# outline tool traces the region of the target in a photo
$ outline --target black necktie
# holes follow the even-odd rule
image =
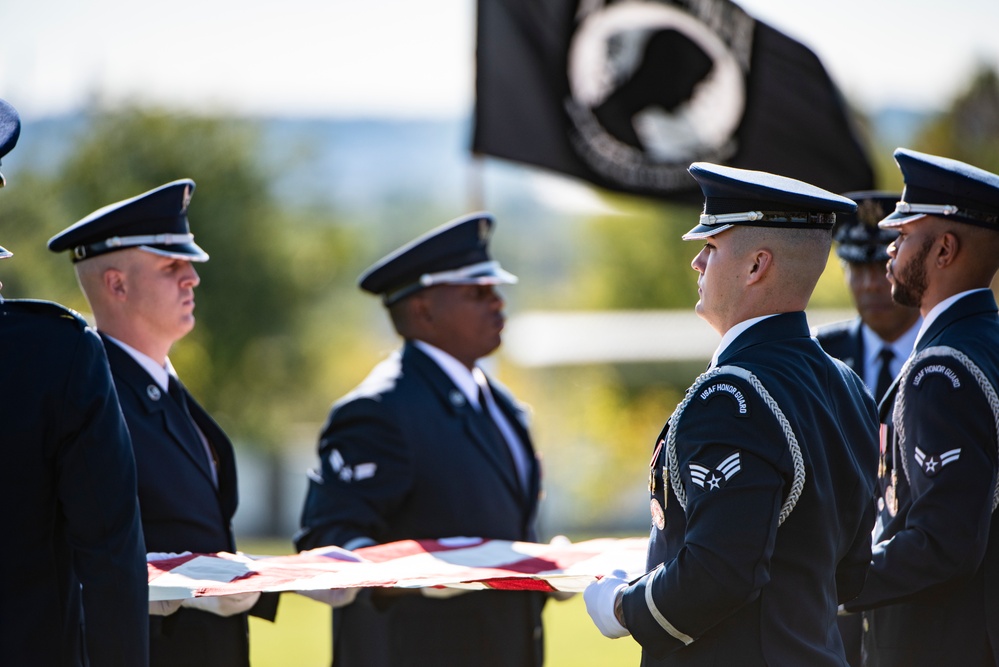
[[[178,379],[171,374],[168,377],[168,392],[193,426],[195,423],[188,407],[185,394],[180,384]]]
[[[187,403],[186,396],[178,379],[170,373],[168,381],[168,392],[183,412],[195,438],[194,442],[206,448],[206,455],[209,460],[209,466],[211,470],[213,482],[217,485],[217,475],[218,463],[216,454],[210,443],[203,437],[200,429],[191,414]]]
[[[878,355],[880,365],[877,377],[875,392],[875,399],[879,402],[883,399],[891,384],[894,379],[894,375],[891,371],[890,366],[891,362],[895,356],[893,350],[888,346],[884,346]]]
[[[506,438],[493,417],[489,408],[489,403],[483,387],[479,386],[479,399],[480,413],[496,452],[504,463],[512,473],[519,486],[519,476],[513,456]]]

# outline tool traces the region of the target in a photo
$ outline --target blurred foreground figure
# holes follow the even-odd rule
[[[999,524],[996,519],[999,442],[999,316],[990,284],[999,268],[999,176],[961,162],[898,148],[894,156],[906,183],[901,200],[879,226],[899,233],[889,250],[888,272],[896,302],[919,309],[924,318],[912,354],[881,406],[883,423],[879,477],[879,513],[871,571],[860,596],[846,605],[849,610],[864,610],[868,626],[864,647],[868,665],[917,667],[935,665],[999,665]]]
[[[136,471],[131,446],[100,339],[81,317],[57,304],[40,301],[0,300],[0,477],[0,500],[6,509],[0,568],[0,665],[58,667],[140,667],[147,664],[147,578],[136,492]],[[14,148],[21,124],[15,110],[0,99],[0,158]],[[11,254],[0,247],[0,258]]]
[[[705,241],[691,265],[699,274],[697,313],[723,337],[707,372],[698,377],[656,441],[649,476],[652,522],[647,575],[629,583],[610,575],[589,586],[584,595],[588,611],[603,634],[610,637],[632,636],[643,646],[643,665],[846,665],[844,650],[836,625],[837,605],[859,593],[869,564],[874,508],[877,423],[874,402],[857,375],[824,352],[810,334],[804,310],[828,258],[835,215],[856,210],[853,201],[801,182],[766,173],[695,162],[689,169],[705,195],[704,215],[684,239]]]
[[[223,431],[182,385],[167,357],[172,346],[194,328],[194,289],[201,281],[191,262],[207,262],[208,256],[193,240],[186,213],[196,184],[185,178],[99,209],[52,238],[48,246],[53,252],[69,251],[105,347],[132,441],[138,470],[138,489],[146,548],[151,558],[185,551],[207,553],[236,551],[231,522],[237,507],[237,483],[233,447]],[[198,598],[170,603],[154,603],[149,606],[150,658],[152,666],[247,667],[248,662],[247,610],[273,620],[277,597],[254,595]]]
[[[403,348],[377,366],[360,386],[333,405],[319,441],[320,466],[312,472],[297,545],[300,550],[333,544],[349,549],[406,539],[468,537],[533,541],[540,482],[539,467],[528,432],[524,411],[502,387],[484,373],[477,362],[499,348],[504,321],[503,302],[494,285],[517,281],[489,257],[487,248],[494,221],[488,214],[475,214],[441,226],[378,261],[359,278],[362,290],[381,295],[395,328],[404,341]],[[372,589],[333,613],[334,664],[340,667],[400,667],[409,665],[527,667],[541,665],[543,644],[541,614],[546,595],[535,592],[487,591],[463,592],[422,588],[423,593]]]

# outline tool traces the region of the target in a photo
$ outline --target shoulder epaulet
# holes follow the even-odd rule
[[[89,326],[87,320],[78,312],[55,302],[29,299],[13,299],[0,301],[0,307],[9,309],[13,311],[30,313],[64,319],[76,323],[81,330]]]

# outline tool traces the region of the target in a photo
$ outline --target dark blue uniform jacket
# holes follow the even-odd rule
[[[862,378],[864,371],[864,341],[861,329],[862,322],[859,317],[852,320],[833,323],[820,327],[815,336],[824,351],[831,356],[842,361]]]
[[[126,667],[147,665],[147,576],[136,494],[136,471],[131,447],[100,339],[79,316],[51,302],[0,301],[0,497],[5,511],[0,566],[0,665]]]
[[[651,572],[626,589],[623,600],[626,626],[643,648],[643,665],[845,665],[845,657],[836,624],[837,605],[859,593],[869,564],[874,507],[877,423],[874,402],[856,374],[824,353],[810,334],[803,312],[773,316],[746,329],[721,355],[718,368],[697,379],[659,437],[651,469],[652,503],[665,507],[665,525],[653,524],[648,563]]]
[[[883,440],[884,461],[880,476],[879,514],[871,572],[860,596],[846,606],[851,609],[871,609],[866,644],[870,665],[999,665],[999,528],[994,510],[997,498],[997,421],[999,377],[999,317],[992,292],[980,291],[961,298],[940,315],[924,334],[881,408],[887,427]]]
[[[413,344],[408,344],[376,367],[361,385],[333,406],[319,440],[320,467],[310,481],[297,548],[306,549],[329,545],[343,546],[360,537],[383,543],[406,539],[433,539],[460,536],[533,541],[540,482],[539,469],[522,411],[502,388],[490,382],[496,401],[518,433],[531,465],[527,489],[521,488],[509,466],[497,457],[475,409],[440,367]],[[440,601],[412,593],[387,599],[380,595],[366,595],[334,614],[334,661],[338,666],[471,665],[541,665],[542,654],[541,613],[544,597],[539,593],[489,591],[468,593]]]
[[[186,398],[191,415],[209,442],[217,462],[218,488],[213,485],[209,462],[203,445],[179,406],[129,354],[114,342],[105,338],[105,347],[132,441],[138,473],[138,492],[147,552],[180,552],[211,553],[235,550],[231,521],[238,503],[235,461],[231,442],[219,426],[188,393]],[[149,616],[150,630],[151,664],[217,667],[244,667],[249,664],[246,614],[223,617],[198,610],[183,608],[167,617]],[[277,599],[263,596],[254,611],[266,618],[273,618]]]

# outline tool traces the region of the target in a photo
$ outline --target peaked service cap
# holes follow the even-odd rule
[[[492,260],[488,252],[488,245],[495,222],[490,213],[478,212],[458,218],[434,229],[410,242],[374,263],[359,278],[360,288],[371,293],[382,295],[383,303],[387,306],[428,287],[444,284],[511,284],[517,282],[517,277],[501,268],[498,261]]]
[[[49,240],[48,248],[54,252],[70,250],[73,263],[114,251],[135,247],[155,254],[198,262],[208,261],[209,255],[193,242],[194,237],[190,230],[187,212],[195,187],[194,180],[180,179],[131,198],[105,206],[72,225]]]
[[[893,155],[903,177],[905,185],[901,199],[896,205],[895,211],[879,223],[882,228],[897,227],[926,215],[933,215],[999,231],[999,175],[950,158],[941,157],[897,147]]]
[[[694,162],[688,170],[698,183],[705,198],[704,207],[699,224],[682,236],[684,240],[705,239],[737,225],[785,228],[831,230],[837,213],[854,213],[857,205],[850,199],[794,179],[765,172],[742,169],[703,162]]]
[[[889,212],[893,211],[900,195],[896,192],[870,191],[846,192],[844,196],[856,202],[857,208],[856,212],[838,214],[833,230],[833,239],[836,243],[836,254],[842,260],[854,263],[882,263],[888,260],[887,247],[897,238],[897,232],[889,229],[882,229],[877,225]]]
[[[8,154],[15,146],[19,137],[21,126],[20,118],[18,112],[8,103],[0,98],[0,159]],[[0,259],[9,257],[13,254],[4,248],[0,247]],[[6,182],[1,172],[0,175],[0,187],[4,186]]]

